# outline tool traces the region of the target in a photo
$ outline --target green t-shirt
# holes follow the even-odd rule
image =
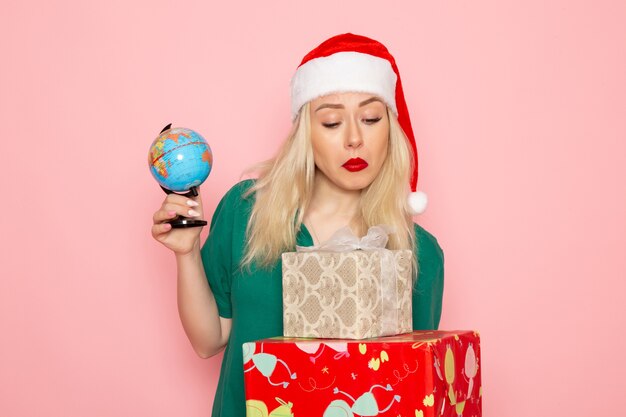
[[[282,311],[282,268],[280,259],[271,269],[257,269],[254,264],[247,270],[240,270],[239,265],[244,253],[247,225],[254,201],[254,194],[244,199],[243,194],[254,184],[254,180],[246,180],[237,184],[228,191],[218,205],[212,219],[209,235],[201,250],[202,258],[207,278],[216,300],[220,317],[232,318],[232,327],[228,343],[225,349],[220,376],[213,407],[213,417],[240,417],[245,415],[245,403],[243,371],[242,344],[250,341],[282,335],[283,330]],[[415,225],[418,253],[418,267],[419,275],[413,293],[413,326],[415,330],[437,329],[440,321],[443,289],[443,253],[435,238],[419,225]],[[297,236],[297,246],[312,246],[313,242],[310,234],[303,225]]]

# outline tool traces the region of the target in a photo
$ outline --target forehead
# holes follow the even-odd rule
[[[340,93],[330,93],[312,100],[311,101],[311,106],[314,107],[318,106],[322,104],[342,104],[346,105],[353,104],[357,105],[360,103],[373,97],[377,97],[383,103],[379,103],[384,105],[384,101],[379,97],[371,93],[349,92],[344,92]],[[378,103],[376,100],[374,103]]]

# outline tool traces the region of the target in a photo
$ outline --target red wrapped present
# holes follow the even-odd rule
[[[336,417],[359,416],[417,417],[438,416],[470,417],[481,416],[480,339],[478,333],[471,331],[417,331],[409,334],[360,340],[314,339],[277,337],[243,344],[245,391],[248,417]]]

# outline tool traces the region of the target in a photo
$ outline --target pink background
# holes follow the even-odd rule
[[[177,313],[174,257],[150,237],[151,216],[163,198],[146,165],[148,147],[165,123],[195,128],[209,140],[215,155],[214,171],[202,189],[209,216],[223,194],[250,164],[271,156],[289,129],[289,79],[304,54],[331,35],[350,31],[372,37],[388,45],[398,62],[417,138],[421,161],[420,185],[430,195],[430,208],[418,221],[437,236],[446,254],[446,282],[441,329],[479,329],[483,345],[484,412],[487,416],[586,415],[619,415],[623,410],[625,332],[626,224],[626,6],[621,1],[492,1],[412,2],[392,7],[380,1],[238,2],[220,5],[197,1],[3,2],[0,24],[1,215],[0,220],[0,416],[209,416],[221,358],[198,359],[184,335]]]

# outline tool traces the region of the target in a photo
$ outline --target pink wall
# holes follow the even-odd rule
[[[215,153],[214,171],[202,189],[210,212],[246,166],[272,155],[289,128],[289,79],[303,54],[330,35],[349,31],[368,35],[388,44],[400,67],[421,155],[421,185],[431,198],[430,210],[419,221],[438,237],[445,251],[447,271],[442,329],[473,328],[482,332],[485,416],[585,415],[619,415],[622,410],[626,312],[622,300],[626,275],[626,55],[624,47],[626,6],[621,1],[527,1],[512,5],[501,1],[413,2],[393,10],[379,1],[321,1],[302,4],[297,2],[215,5],[204,2],[4,2],[0,19],[0,118],[2,133],[0,244],[0,416],[208,416],[221,358],[197,359],[185,337],[176,312],[174,257],[150,238],[151,215],[163,197],[145,166],[149,144],[166,123],[195,128],[207,137]]]

